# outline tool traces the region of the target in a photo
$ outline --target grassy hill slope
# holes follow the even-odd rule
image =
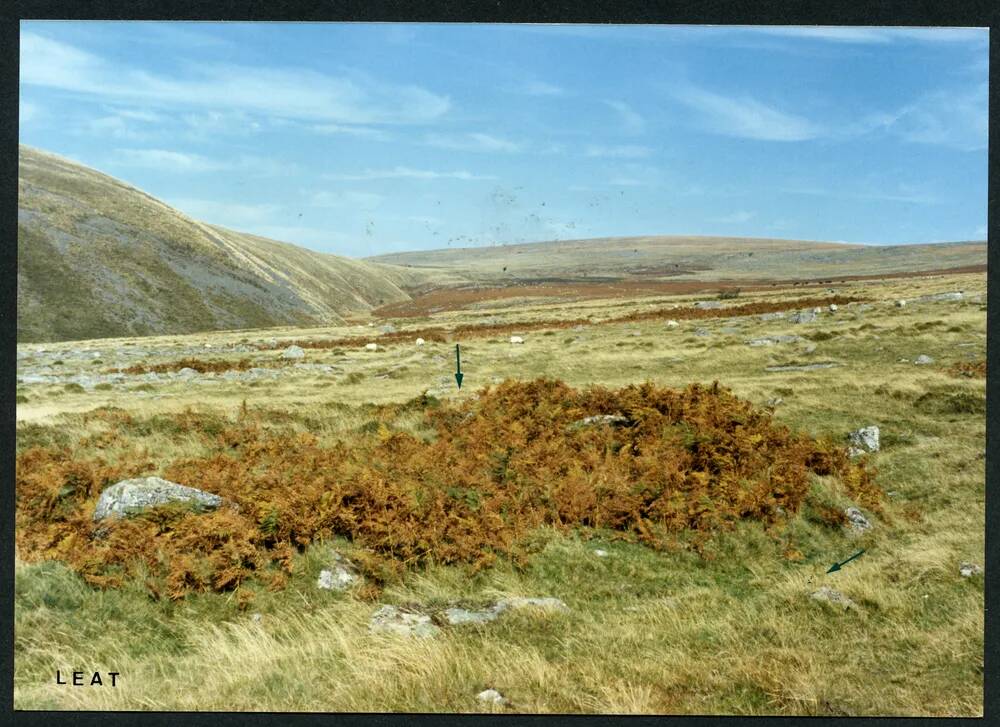
[[[592,280],[634,277],[684,279],[783,279],[913,272],[986,264],[986,242],[971,242],[884,246],[773,239],[677,236],[648,236],[642,237],[588,239],[390,254],[367,258],[372,261],[461,274],[482,282],[500,283],[506,280]]]
[[[319,253],[283,243],[198,222],[128,184],[55,155],[20,146],[18,229],[18,341],[41,341],[189,332],[280,325],[305,325],[342,322],[344,315],[409,298],[403,287],[418,288],[442,276]]]

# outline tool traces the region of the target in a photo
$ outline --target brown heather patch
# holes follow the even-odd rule
[[[986,378],[986,360],[972,362],[956,362],[948,369],[948,373],[952,376],[956,377],[977,378]]]
[[[255,363],[246,358],[238,360],[205,360],[194,358],[183,358],[179,360],[150,365],[142,364],[136,364],[127,368],[121,369],[121,373],[130,374],[165,373],[179,371],[184,368],[190,368],[200,373],[235,371],[244,371],[257,366],[263,366],[263,363]],[[118,369],[108,369],[106,373],[118,372]]]
[[[882,494],[866,465],[850,462],[842,445],[794,433],[718,384],[674,390],[649,384],[576,390],[559,381],[540,379],[530,382],[507,381],[460,405],[443,404],[424,396],[402,405],[374,407],[375,424],[327,446],[311,434],[266,428],[259,414],[245,412],[228,423],[183,413],[177,426],[190,430],[202,422],[209,455],[172,462],[162,473],[165,478],[221,495],[230,505],[200,516],[181,508],[158,508],[140,517],[95,524],[90,520],[101,489],[125,477],[151,473],[151,464],[133,459],[126,465],[109,466],[99,459],[77,460],[55,447],[26,449],[17,456],[17,542],[23,559],[61,558],[93,584],[110,587],[142,573],[152,595],[179,598],[192,591],[231,590],[250,577],[279,588],[290,574],[292,553],[314,541],[340,535],[354,541],[361,567],[374,583],[383,583],[405,568],[427,563],[465,563],[478,570],[502,556],[522,563],[530,546],[530,533],[540,527],[604,529],[615,537],[661,549],[688,546],[700,552],[714,534],[747,519],[773,529],[806,501],[812,475],[836,476],[855,501],[879,513]],[[399,415],[421,410],[431,441],[393,428]],[[99,417],[117,434],[141,425],[110,409]],[[570,426],[584,417],[603,414],[625,416],[621,426]]]
[[[637,312],[603,320],[595,320],[591,318],[554,319],[513,323],[477,325],[460,325],[452,328],[432,327],[380,334],[375,338],[380,344],[412,340],[419,336],[428,341],[445,342],[451,339],[516,334],[534,330],[565,329],[580,325],[599,325],[664,319],[691,320],[726,318],[816,307],[824,307],[831,304],[844,305],[853,302],[864,302],[868,299],[836,295],[826,297],[808,298],[785,301],[757,302],[714,309],[687,307],[658,308],[654,310]],[[323,349],[344,346],[355,346],[372,340],[371,338],[353,336],[333,339],[284,341],[269,348],[282,348],[293,344],[305,348]]]

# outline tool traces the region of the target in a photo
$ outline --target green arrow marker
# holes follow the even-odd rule
[[[863,554],[866,550],[862,550],[850,557],[844,561],[838,563],[834,563],[828,570],[827,573],[835,572],[841,569],[841,567]]]
[[[456,381],[459,389],[461,389],[462,383],[464,376],[461,371],[460,360],[460,349],[459,344],[456,344],[456,364],[457,370],[455,376]]]

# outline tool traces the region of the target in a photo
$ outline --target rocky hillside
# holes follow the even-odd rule
[[[305,325],[343,322],[344,315],[409,298],[404,288],[417,288],[435,278],[434,274],[314,252],[287,244],[198,222],[132,186],[58,156],[20,146],[18,229],[18,341],[29,342],[148,335],[281,325]]]

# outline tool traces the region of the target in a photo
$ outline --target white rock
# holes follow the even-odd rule
[[[509,340],[511,344],[522,344],[524,343],[524,339],[522,337],[518,336],[511,336]]]
[[[679,326],[679,323],[675,320],[668,320],[666,324],[667,328],[675,328]]]
[[[300,347],[296,345],[291,345],[284,350],[280,356],[284,359],[299,359],[304,358],[305,354],[304,350]]]
[[[600,549],[596,549],[593,551],[595,556],[600,557],[606,557],[608,556],[608,552],[606,550]]]
[[[919,365],[926,365],[934,363],[934,359],[932,357],[922,354],[915,359],[914,364]]]
[[[832,589],[827,586],[824,586],[811,594],[811,598],[816,600],[829,602],[829,603],[843,606],[845,610],[853,609],[857,608],[856,604],[850,599],[838,591]]]
[[[325,569],[321,571],[317,580],[317,587],[324,590],[333,590],[342,591],[361,580],[359,576],[355,573],[352,565],[342,556],[338,552],[334,554],[336,562],[331,569]]]
[[[366,344],[365,349],[371,351],[375,351],[378,349],[378,345],[375,343],[370,343]]]
[[[872,425],[867,427],[861,428],[848,434],[848,439],[853,448],[869,452],[877,452],[880,448],[880,432],[877,426]]]
[[[898,308],[905,307],[907,303],[905,299],[900,299],[895,301],[895,307],[900,307]]]
[[[960,563],[960,573],[962,577],[970,577],[974,575],[982,574],[983,570],[981,566],[966,562]]]
[[[425,340],[423,338],[419,337],[415,340],[415,345],[419,346],[423,346],[425,344]]]
[[[487,689],[476,695],[477,701],[488,704],[502,706],[508,703],[506,699],[501,693],[494,689]]]
[[[98,500],[93,517],[95,521],[110,517],[122,517],[139,513],[156,506],[174,502],[188,502],[204,509],[215,509],[222,503],[222,499],[217,495],[168,481],[158,477],[152,476],[121,481],[103,490]]]
[[[843,511],[849,522],[849,526],[854,533],[859,535],[871,529],[872,525],[860,510],[855,507],[850,507]]]
[[[431,617],[425,614],[405,611],[391,605],[384,605],[373,614],[368,628],[373,632],[389,633],[402,636],[431,637],[440,632],[439,628],[433,624]]]
[[[837,304],[830,304],[829,307],[829,311],[833,312],[837,312],[838,308]]]

